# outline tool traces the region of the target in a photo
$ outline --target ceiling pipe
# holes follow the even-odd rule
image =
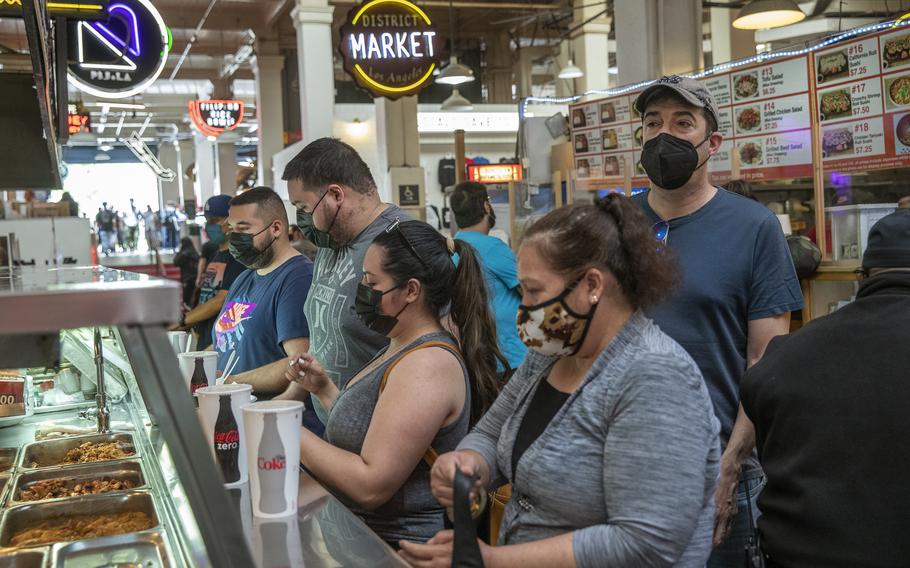
[[[218,0],[211,0],[206,10],[197,25],[192,36],[186,46],[168,80],[174,80],[181,67],[188,55],[193,45],[197,40],[197,36],[204,26],[207,19],[211,13]]]

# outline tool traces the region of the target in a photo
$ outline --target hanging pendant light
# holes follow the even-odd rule
[[[450,0],[449,13],[450,35],[450,62],[436,77],[435,81],[442,84],[453,85],[458,85],[474,81],[474,73],[472,69],[465,65],[459,63],[455,54],[455,36],[453,0]]]
[[[806,15],[793,0],[752,0],[741,9],[732,24],[736,29],[751,30],[770,29],[790,25],[804,20]]]
[[[442,103],[441,110],[457,112],[462,111],[469,111],[473,110],[473,104],[466,98],[460,94],[458,89],[454,88],[452,94]]]
[[[567,80],[579,78],[584,76],[584,72],[578,66],[574,65],[573,60],[570,58],[567,66],[562,68],[558,74],[558,78]]]

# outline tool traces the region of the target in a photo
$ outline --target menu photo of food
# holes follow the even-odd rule
[[[763,147],[761,142],[747,142],[738,146],[738,150],[740,157],[740,161],[742,165],[753,166],[763,164]]]
[[[756,104],[751,106],[745,107],[736,110],[736,124],[739,131],[746,132],[754,132],[760,130],[762,126],[762,119],[760,107]]]
[[[589,150],[589,144],[587,134],[582,133],[580,134],[576,134],[575,139],[575,153],[587,153]]]
[[[613,128],[603,130],[602,135],[602,146],[604,150],[609,150],[618,148],[618,141],[617,130]]]
[[[573,109],[572,114],[572,125],[577,128],[586,126],[586,119],[584,109],[580,107]]]
[[[910,64],[910,33],[893,37],[885,41],[882,52],[882,64],[883,68],[893,68]]]
[[[613,177],[617,176],[622,175],[621,165],[618,156],[606,156],[604,159],[604,164],[603,169],[605,177]]]
[[[830,91],[822,94],[820,98],[819,113],[820,111],[820,120],[823,121],[852,116],[852,105],[850,91],[849,87]]]
[[[849,64],[847,50],[844,49],[817,57],[817,82],[820,84],[825,82],[847,77],[849,76]]]
[[[823,130],[822,145],[822,153],[824,158],[832,157],[847,154],[853,154],[854,146],[854,141],[851,127],[835,127]]]
[[[895,116],[896,121],[895,126],[895,149],[897,154],[910,154],[910,114],[904,114],[899,117]]]
[[[616,121],[616,111],[615,106],[613,102],[606,102],[600,104],[600,119],[602,124],[611,123]]]
[[[734,76],[733,83],[734,96],[736,100],[744,100],[753,99],[758,96],[759,86],[759,80],[757,70],[745,73]]]
[[[910,75],[900,75],[902,76],[893,77],[886,79],[886,89],[888,96],[887,103],[889,107],[897,107],[910,105]]]
[[[576,170],[578,178],[582,179],[590,177],[591,173],[591,165],[590,160],[586,159],[578,159]]]

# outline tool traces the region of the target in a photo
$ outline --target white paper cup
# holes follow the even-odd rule
[[[248,404],[242,408],[245,433],[253,515],[262,518],[279,518],[296,514],[299,479],[299,462],[301,431],[301,421],[304,405],[298,401],[273,400]]]
[[[247,446],[244,436],[243,422],[240,409],[250,403],[251,386],[243,384],[232,384],[199,388],[196,393],[199,403],[198,414],[204,434],[227,487],[233,487],[248,482],[248,462],[246,454]]]
[[[218,353],[214,351],[192,351],[187,353],[180,353],[177,355],[178,361],[183,378],[188,388],[195,369],[196,358],[201,358],[207,381],[207,386],[214,386],[217,370],[217,363]]]
[[[260,568],[276,568],[305,566],[301,542],[299,521],[296,516],[288,516],[281,519],[274,519],[254,518],[252,523],[253,529],[251,536],[254,559]]]
[[[176,355],[185,352],[187,348],[187,344],[189,340],[189,333],[185,331],[167,331],[167,337]]]

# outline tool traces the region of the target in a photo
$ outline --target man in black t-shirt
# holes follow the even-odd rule
[[[198,336],[197,347],[203,350],[212,344],[212,328],[224,304],[229,289],[235,279],[247,269],[229,254],[227,236],[231,230],[227,220],[231,198],[227,195],[215,195],[207,201],[204,210],[206,221],[206,231],[209,241],[204,245],[200,263],[206,262],[200,283],[200,291],[197,307],[186,314],[176,329],[192,329]]]

